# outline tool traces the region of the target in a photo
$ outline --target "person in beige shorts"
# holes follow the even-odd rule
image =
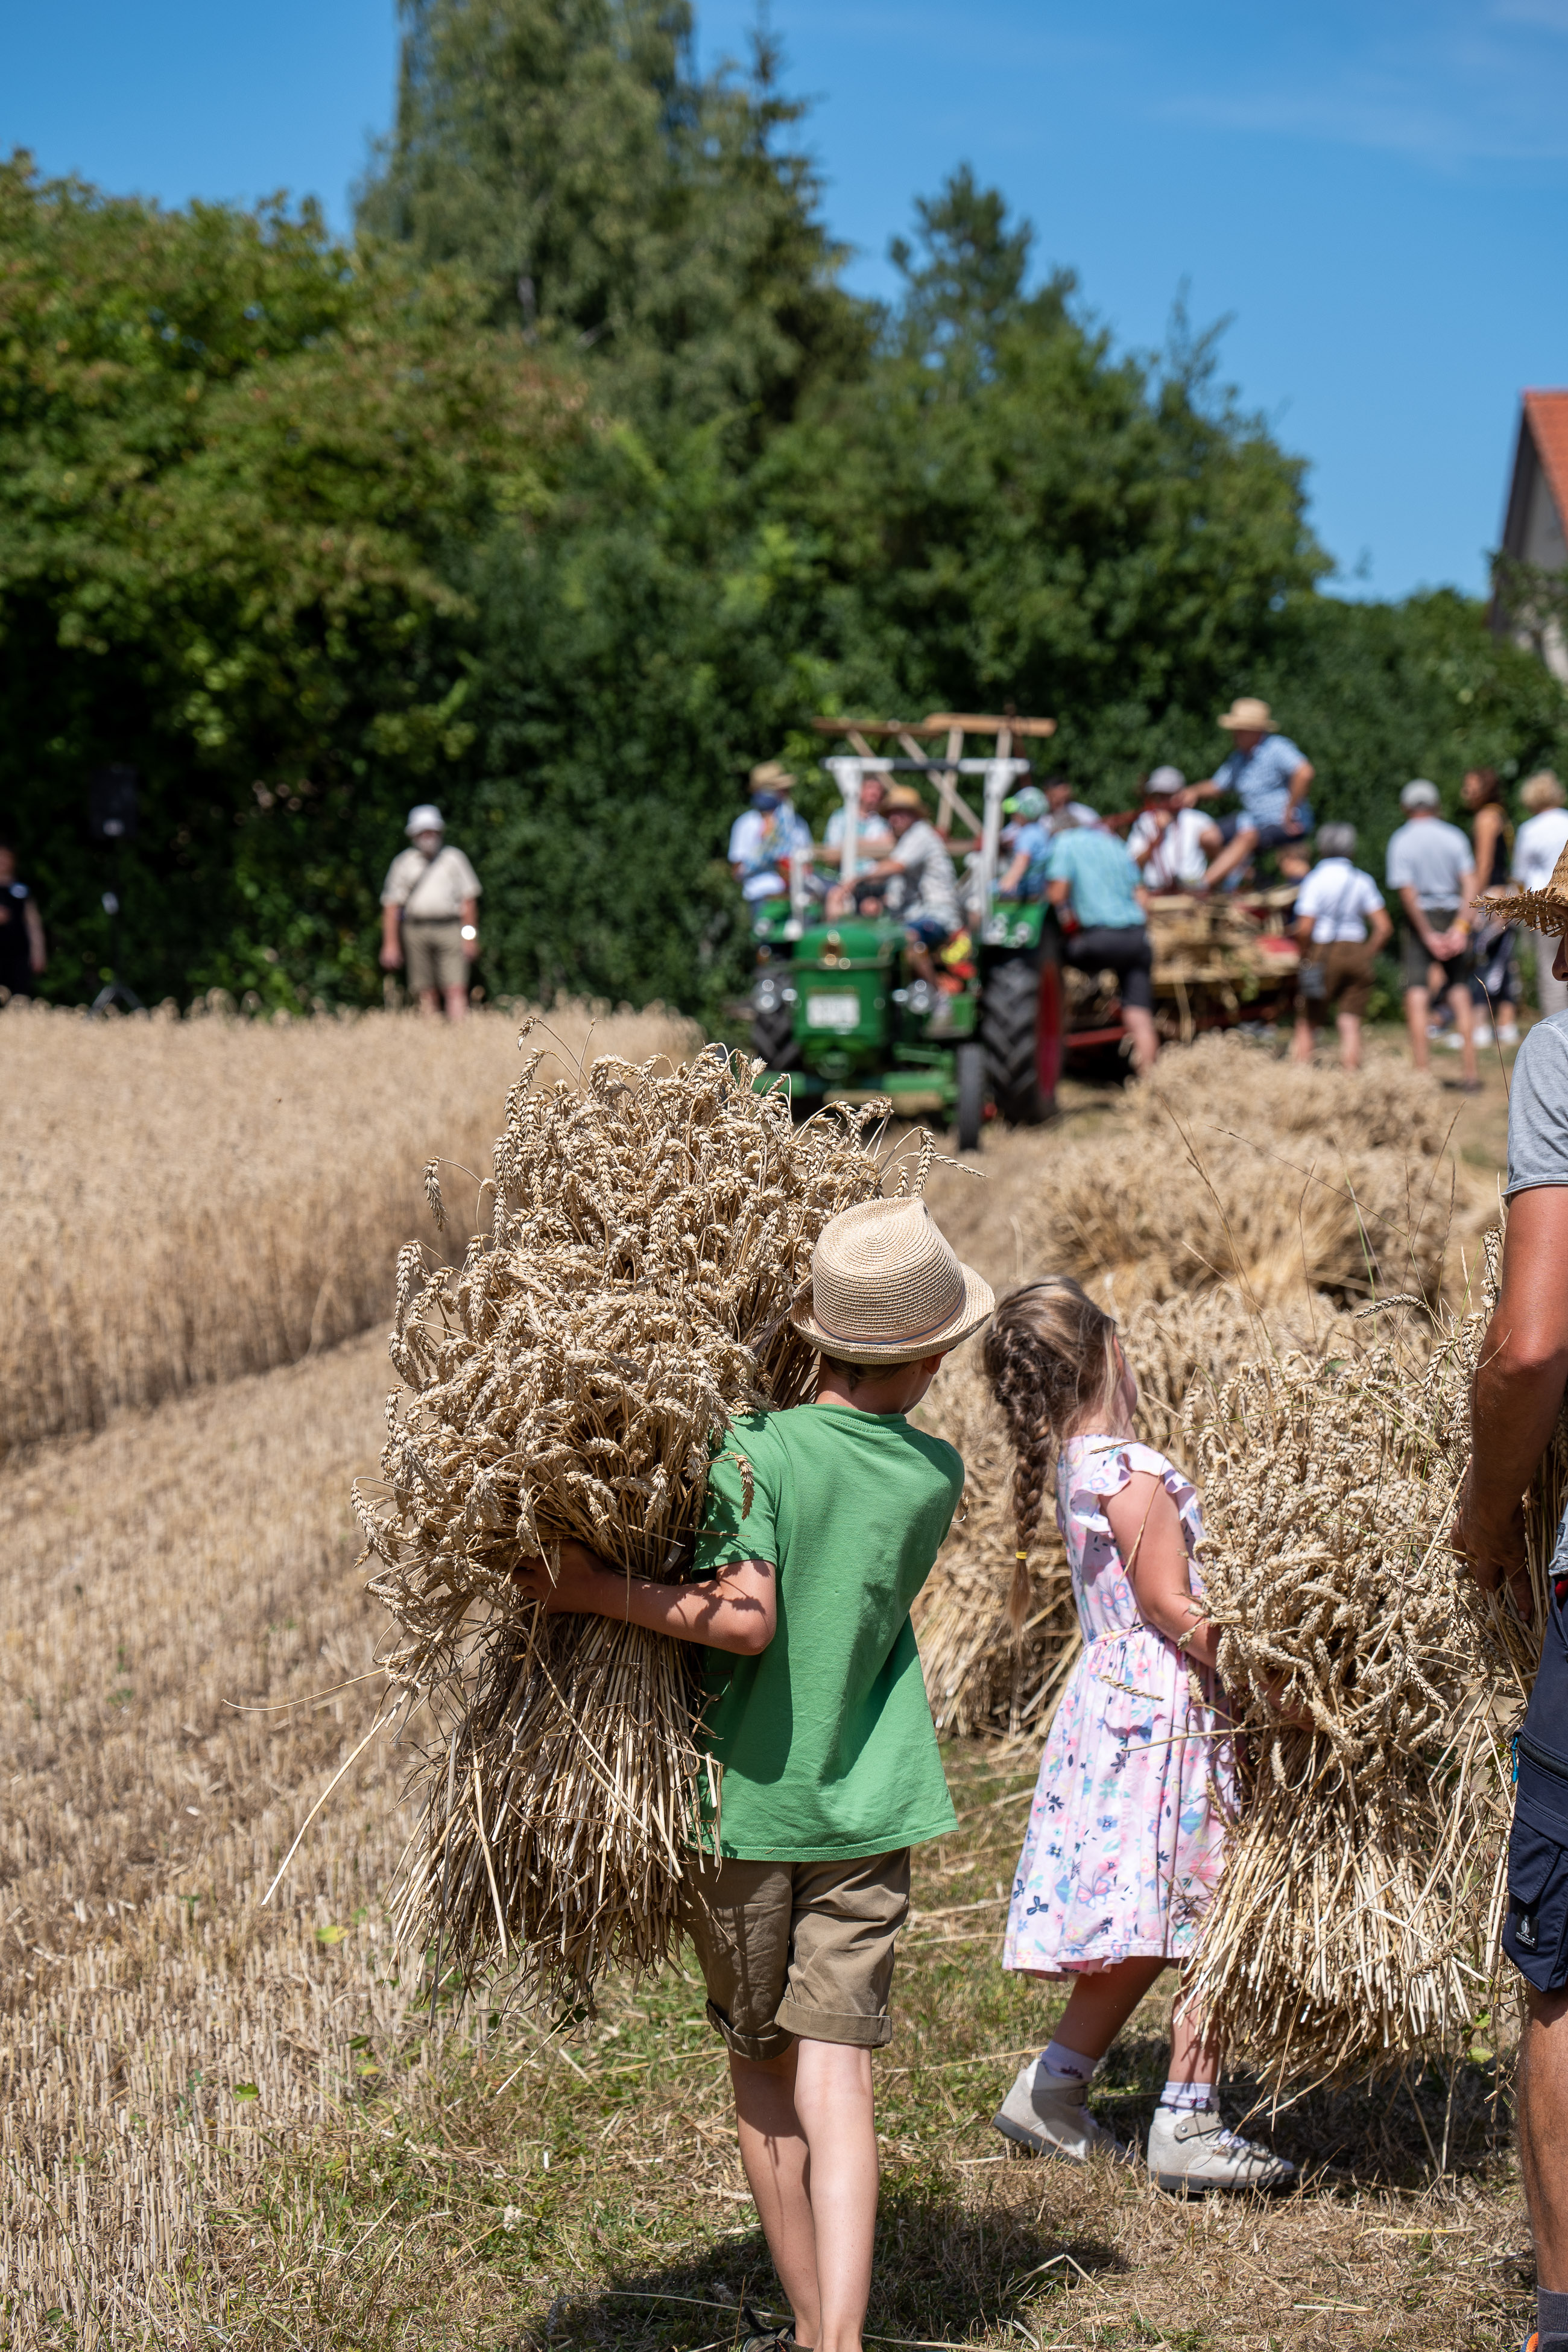
[[[534,1561],[517,1573],[548,1608],[595,1612],[706,1645],[708,1697],[702,1733],[719,1781],[691,1874],[689,1924],[706,1982],[708,2017],[728,2049],[742,2161],[794,2324],[776,2336],[817,2352],[858,2352],[870,2282],[879,2183],[870,2053],[888,2042],[895,1936],[909,1913],[910,1847],[955,1827],[909,1615],[962,1497],[964,1466],[953,1448],[908,1422],[947,1352],[979,1328],[994,1307],[990,1287],[959,1261],[918,1198],[874,1199],[830,1219],[814,1252],[811,1295],[791,1319],[821,1356],[812,1402],[737,1420],[713,1465],[693,1581],[668,1585],[626,1575],[575,1544],[563,1544],[558,1575]]]
[[[384,885],[381,964],[390,972],[406,964],[407,987],[428,1015],[438,1016],[444,1005],[448,1020],[458,1021],[466,1015],[471,965],[479,951],[478,899],[481,888],[470,863],[460,850],[445,841],[444,819],[433,804],[421,804],[411,810],[406,828],[411,845],[394,858]]]

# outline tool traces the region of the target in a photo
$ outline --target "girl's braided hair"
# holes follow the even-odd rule
[[[1115,1322],[1072,1278],[1055,1275],[1016,1290],[1002,1299],[985,1332],[983,1358],[985,1372],[1005,1420],[1015,1455],[1013,1498],[1017,1552],[1008,1612],[1016,1638],[1021,1634],[1030,1598],[1026,1555],[1038,1527],[1058,1444],[1077,1421],[1109,1400],[1119,1378]]]

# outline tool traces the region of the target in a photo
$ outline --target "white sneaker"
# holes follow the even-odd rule
[[[1158,2188],[1178,2195],[1204,2194],[1216,2190],[1276,2189],[1295,2179],[1295,2165],[1226,2128],[1217,2109],[1177,2111],[1157,2107],[1149,2135],[1147,2158],[1149,2175]]]
[[[1036,2152],[1082,2163],[1097,2153],[1125,2160],[1131,2152],[1088,2112],[1086,2104],[1088,2085],[1084,2082],[1037,2074],[1037,2061],[1021,2070],[994,2120],[994,2127],[1009,2139]]]
[[[1472,1044],[1479,1049],[1489,1045],[1492,1041],[1492,1034],[1489,1024],[1479,1022],[1472,1029]],[[1457,1030],[1450,1030],[1442,1034],[1439,1041],[1447,1050],[1462,1051],[1464,1041]]]
[[[1520,1041],[1520,1032],[1516,1024],[1510,1022],[1497,1028],[1495,1034],[1497,1045],[1507,1047],[1518,1045]]]

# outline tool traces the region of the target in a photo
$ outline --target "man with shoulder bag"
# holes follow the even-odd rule
[[[444,818],[435,805],[422,803],[411,810],[406,827],[411,845],[392,861],[382,893],[383,935],[380,960],[384,969],[393,972],[406,963],[407,989],[428,1016],[438,1017],[444,1005],[447,1019],[456,1023],[466,1015],[472,963],[479,951],[477,901],[481,887],[466,855],[445,840]]]
[[[1355,827],[1344,823],[1321,826],[1315,840],[1319,859],[1303,882],[1296,900],[1292,929],[1302,953],[1297,987],[1293,1059],[1310,1061],[1317,1030],[1333,1014],[1338,1027],[1342,1066],[1352,1072],[1361,1067],[1362,1024],[1369,1001],[1376,956],[1392,934],[1392,921],[1372,877],[1351,863],[1358,841]]]

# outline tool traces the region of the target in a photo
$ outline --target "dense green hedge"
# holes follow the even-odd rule
[[[1100,806],[1127,806],[1139,772],[1163,758],[1204,774],[1224,751],[1213,718],[1235,692],[1263,691],[1319,769],[1318,813],[1354,817],[1374,871],[1406,778],[1429,773],[1452,802],[1465,764],[1485,760],[1512,776],[1563,756],[1564,697],[1535,658],[1491,636],[1481,606],[1447,593],[1388,606],[1332,600],[1304,517],[1303,467],[1216,385],[1211,350],[1183,336],[1157,364],[1118,356],[1062,275],[1030,291],[1029,231],[963,172],[919,213],[890,310],[850,299],[766,49],[749,78],[691,78],[686,11],[619,0],[421,0],[412,10],[403,107],[353,249],[335,245],[311,213],[162,210],[0,166],[0,806],[51,927],[50,994],[90,996],[105,964],[104,864],[85,835],[87,775],[103,760],[132,760],[144,775],[144,829],[126,861],[126,971],[145,997],[222,986],[282,1005],[375,997],[375,894],[411,799],[438,797],[485,882],[482,976],[494,992],[576,991],[712,1010],[743,972],[747,944],[721,852],[751,761],[780,751],[812,771],[811,713],[1003,706],[1058,717],[1053,758]]]

